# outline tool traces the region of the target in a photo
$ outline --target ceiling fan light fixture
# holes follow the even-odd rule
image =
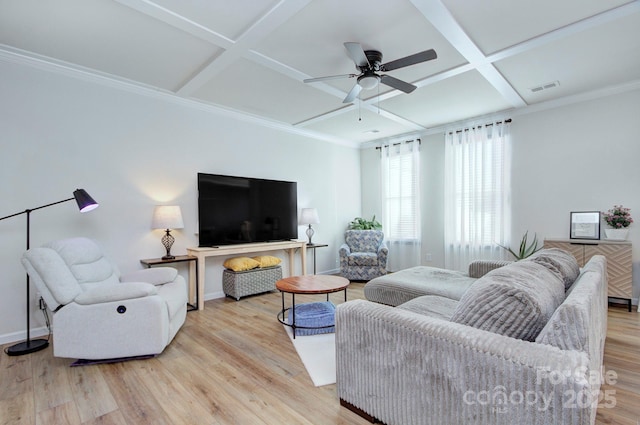
[[[358,79],[358,83],[363,89],[367,90],[375,88],[379,84],[380,78],[378,75],[372,74],[374,75],[364,75],[359,77]]]

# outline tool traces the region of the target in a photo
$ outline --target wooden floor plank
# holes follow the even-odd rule
[[[69,382],[69,377],[66,368],[70,363],[69,359],[51,357],[51,352],[41,351],[30,355],[32,362],[34,386],[40,390],[34,392],[35,404],[36,412],[48,411],[58,406],[73,402],[74,397]],[[61,410],[66,411],[66,407]]]
[[[71,401],[61,404],[57,404],[53,407],[42,410],[37,413],[36,425],[58,424],[73,425],[81,425],[81,421],[75,402]]]
[[[23,392],[13,397],[5,399],[0,399],[0,423],[4,425],[10,425],[35,424],[35,411],[32,392]],[[4,384],[4,382],[0,380],[0,384]]]
[[[83,424],[207,424],[216,425],[239,424],[264,424],[365,425],[367,421],[338,404],[335,384],[315,388],[276,315],[283,305],[280,293],[273,292],[236,301],[230,298],[207,301],[205,310],[190,312],[185,324],[169,347],[155,359],[70,368],[71,360],[54,358],[50,347],[40,352],[18,357],[0,356],[0,423],[26,425]],[[608,316],[608,331],[605,349],[605,370],[617,373],[616,383],[605,383],[601,390],[608,391],[615,403],[598,408],[596,424],[638,425],[640,418],[640,314],[627,312],[625,307],[610,306]],[[348,299],[363,298],[363,283],[353,283],[348,290]],[[322,296],[296,297],[296,302],[323,301]],[[330,297],[336,303],[344,302],[340,292]]]
[[[86,366],[74,367],[64,366],[67,372],[70,385],[82,423],[93,420],[111,412],[118,410],[118,406],[111,393],[111,390],[102,373],[102,365],[95,365],[93,366]],[[120,386],[117,385],[113,390],[120,391]]]

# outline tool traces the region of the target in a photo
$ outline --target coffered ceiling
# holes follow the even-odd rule
[[[238,114],[259,122],[334,142],[359,143],[423,131],[464,119],[533,106],[588,93],[637,87],[640,81],[640,0],[480,0],[314,0],[0,0],[0,59],[43,63],[57,69],[160,92],[217,111]],[[387,72],[392,76],[419,87],[409,95],[384,85],[365,91],[350,105],[342,102],[355,83],[355,77],[304,84],[307,78],[359,72],[343,47],[344,42],[359,42],[365,50],[381,50],[383,63],[432,48],[439,55],[435,60]]]

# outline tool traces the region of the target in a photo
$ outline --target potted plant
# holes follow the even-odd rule
[[[543,248],[538,246],[537,236],[534,232],[534,237],[532,242],[528,245],[528,230],[522,237],[518,252],[514,252],[511,248],[499,245],[510,253],[515,257],[516,261],[524,259],[530,256],[541,249]]]
[[[375,214],[370,221],[360,217],[357,217],[349,223],[348,229],[353,230],[381,230],[383,225],[375,219]]]
[[[630,209],[626,208],[621,205],[614,205],[614,207],[603,214],[604,221],[612,228],[608,229],[605,229],[605,234],[607,239],[618,240],[625,240],[628,233],[628,227],[634,222],[630,214]]]

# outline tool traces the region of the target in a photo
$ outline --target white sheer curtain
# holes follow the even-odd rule
[[[389,251],[387,266],[388,270],[395,271],[421,264],[420,193],[419,185],[420,167],[419,139],[383,147],[381,157],[382,198],[383,210],[382,225]]]
[[[498,244],[505,246],[510,242],[511,210],[510,181],[510,167],[511,147],[509,122],[494,122],[496,123],[449,131],[446,135],[445,158],[445,226],[444,230],[445,248],[445,268],[466,271],[470,262],[477,259],[505,259],[504,250]]]

